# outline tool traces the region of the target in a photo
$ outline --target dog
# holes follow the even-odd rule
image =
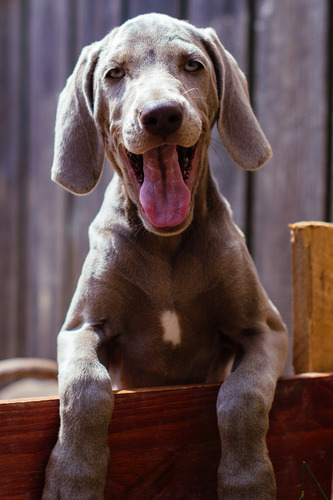
[[[56,121],[52,179],[71,192],[81,195],[91,192],[100,178],[105,155],[115,170],[99,212],[89,229],[90,249],[64,324],[58,336],[59,393],[61,421],[58,440],[47,465],[43,499],[103,499],[108,463],[107,434],[114,403],[112,388],[130,388],[223,381],[217,398],[217,415],[222,447],[218,476],[218,497],[227,500],[274,499],[276,494],[275,480],[266,445],[268,419],[277,380],[284,368],[287,349],[287,331],[279,313],[262,288],[243,235],[233,222],[229,205],[220,193],[209,168],[207,152],[212,128],[215,122],[226,150],[237,165],[248,170],[259,168],[271,157],[271,148],[251,108],[246,80],[233,57],[224,48],[212,28],[201,29],[162,14],[147,14],[135,18],[114,29],[102,40],[83,49],[76,66],[59,98]]]

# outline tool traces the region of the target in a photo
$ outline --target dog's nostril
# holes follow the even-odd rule
[[[172,123],[176,123],[178,122],[180,118],[179,115],[171,115],[169,118],[169,123],[174,124]]]
[[[140,112],[140,120],[143,127],[149,133],[166,137],[178,130],[182,123],[183,117],[183,107],[179,103],[171,101],[152,101],[143,106]]]
[[[157,126],[157,119],[153,117],[151,117],[147,119],[143,122],[145,126],[152,127]]]

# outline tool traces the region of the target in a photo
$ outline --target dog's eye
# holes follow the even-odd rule
[[[109,72],[105,75],[109,78],[116,79],[120,79],[124,77],[125,76],[125,72],[120,68],[116,67],[108,71]]]
[[[184,66],[185,71],[190,72],[195,72],[203,68],[203,67],[202,63],[196,60],[189,60]]]

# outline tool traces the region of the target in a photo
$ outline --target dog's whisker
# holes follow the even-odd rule
[[[217,141],[211,141],[210,145],[210,149],[212,150],[219,160],[222,166],[223,164],[223,150],[222,146],[220,142],[216,140]]]
[[[188,89],[184,92],[183,92],[182,96],[184,97],[187,93],[191,92],[195,91],[193,92],[198,92],[199,94],[199,89],[197,88],[192,88]],[[197,95],[199,96],[195,96],[195,98],[199,98],[201,96]]]
[[[121,125],[118,125],[111,133],[113,137],[115,137],[117,140],[121,135],[122,137],[122,131],[123,129]]]

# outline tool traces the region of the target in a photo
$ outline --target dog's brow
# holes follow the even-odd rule
[[[154,64],[160,61],[164,64],[168,59],[179,64],[183,64],[190,59],[197,59],[204,63],[207,61],[207,55],[198,47],[188,43],[173,43],[168,46],[168,58],[166,54],[166,47],[163,46],[162,50],[158,50],[152,49],[139,51],[137,47],[132,49],[134,51],[126,51],[126,53],[119,51],[113,53],[107,64],[107,68],[118,67],[129,67],[144,63],[144,65],[148,64]]]

